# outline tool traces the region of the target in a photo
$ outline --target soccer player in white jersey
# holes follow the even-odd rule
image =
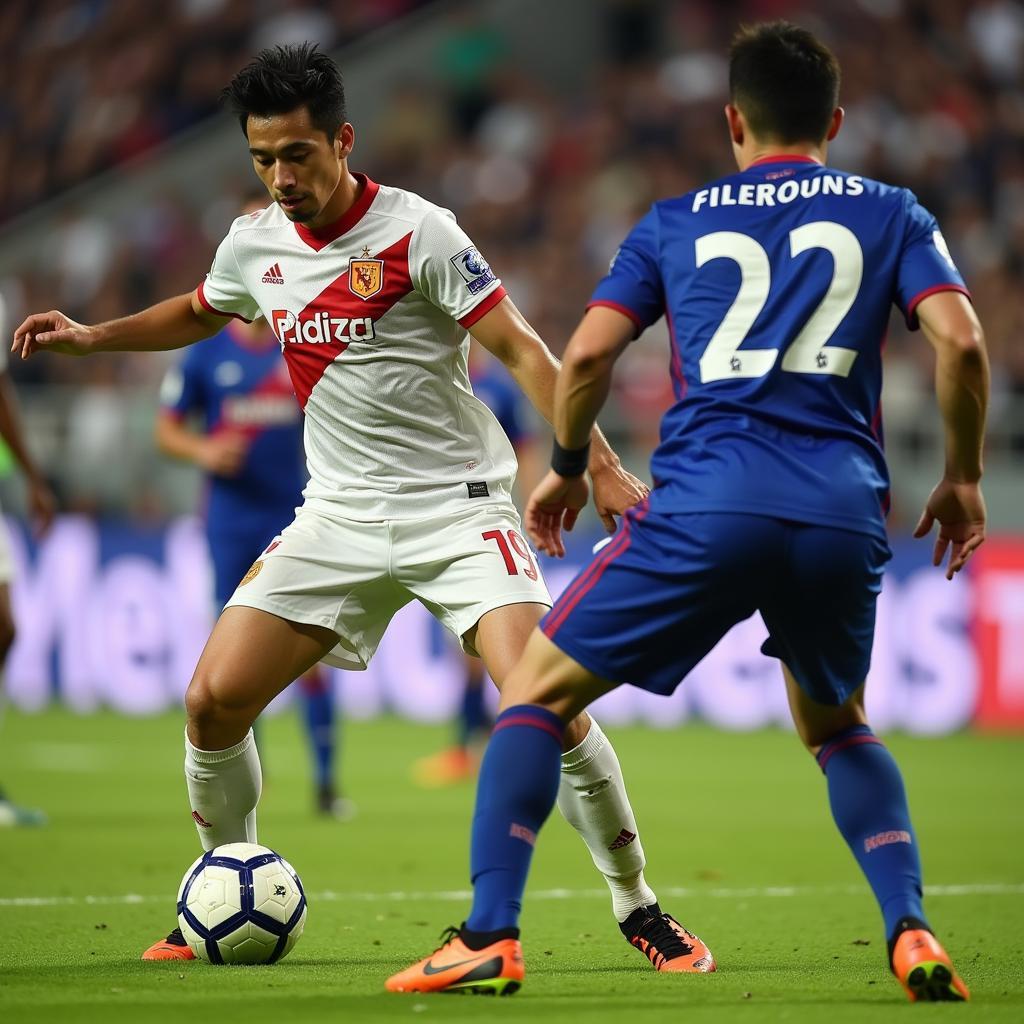
[[[16,400],[7,367],[6,351],[0,351],[0,435],[22,472],[26,483],[29,512],[39,535],[46,532],[52,522],[56,507],[55,499],[25,442]],[[3,687],[2,669],[15,638],[15,624],[11,605],[10,584],[12,573],[12,562],[4,524],[0,520],[0,720],[3,716],[5,697]],[[11,826],[40,825],[46,822],[45,816],[41,811],[20,806],[9,799],[0,786],[0,827]],[[4,303],[0,296],[0,331],[5,329]]]
[[[275,202],[267,211],[235,220],[201,286],[129,317],[93,326],[75,323],[58,311],[31,315],[15,331],[13,350],[25,358],[41,348],[68,354],[182,348],[214,333],[231,317],[265,316],[280,342],[305,419],[305,447],[311,479],[295,519],[246,573],[213,630],[188,689],[185,772],[192,812],[203,848],[256,839],[255,811],[262,783],[250,726],[276,694],[320,659],[352,670],[366,667],[395,611],[417,598],[484,663],[499,687],[551,602],[510,496],[516,465],[511,446],[487,408],[473,396],[467,373],[468,331],[504,364],[542,416],[551,417],[557,362],[510,300],[494,273],[450,213],[404,190],[379,185],[347,168],[355,131],[346,118],[341,74],[330,59],[308,45],[265,50],[235,77],[224,94],[240,121],[256,171]],[[644,877],[645,860],[616,756],[597,724],[584,714],[566,730],[560,808],[586,843],[612,894],[613,910],[624,934],[660,971],[705,971],[714,967],[705,945],[662,911]],[[606,525],[645,496],[647,488],[625,471],[597,430],[589,464],[597,509]],[[144,959],[192,959],[178,930],[145,952]]]

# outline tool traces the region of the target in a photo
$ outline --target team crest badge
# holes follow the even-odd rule
[[[240,587],[245,585],[252,581],[260,572],[263,566],[263,560],[257,560],[249,569],[241,580],[238,585]]]
[[[349,284],[350,290],[364,300],[367,300],[382,290],[384,261],[380,259],[366,258],[350,259],[349,266]]]

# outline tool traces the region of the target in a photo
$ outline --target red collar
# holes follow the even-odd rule
[[[349,231],[361,220],[368,210],[379,190],[379,185],[360,173],[354,173],[354,177],[363,185],[362,192],[350,208],[335,222],[317,229],[311,229],[301,224],[294,224],[295,229],[300,238],[313,249],[318,251]]]
[[[813,163],[823,167],[822,162],[813,157],[802,154],[773,154],[754,161],[748,165],[748,168],[762,164],[769,163]]]

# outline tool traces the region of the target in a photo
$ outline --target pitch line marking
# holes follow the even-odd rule
[[[710,897],[723,899],[780,898],[827,895],[865,895],[867,886],[850,885],[838,886],[783,886],[701,889],[690,887],[659,887],[659,895],[668,898]],[[0,897],[0,907],[29,908],[69,906],[125,905],[174,902],[170,897],[128,893],[117,895]],[[418,902],[422,901],[463,902],[472,899],[472,890],[361,892],[340,892],[328,890],[309,894],[309,900],[328,902]],[[946,885],[926,885],[923,892],[930,897],[958,897],[982,895],[1024,895],[1024,883],[967,883]],[[562,900],[608,898],[607,889],[578,889],[556,888],[527,892],[527,900]]]

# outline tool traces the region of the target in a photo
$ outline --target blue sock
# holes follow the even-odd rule
[[[877,899],[884,919],[887,938],[906,925],[901,923],[905,917],[924,924],[920,859],[900,770],[891,754],[866,724],[845,729],[831,738],[816,755],[827,780],[831,809],[837,826],[853,852]]]
[[[333,785],[333,767],[335,748],[335,716],[333,692],[327,679],[319,675],[314,680],[303,679],[300,684],[302,695],[304,719],[313,755],[317,788]]]
[[[481,733],[485,732],[488,722],[484,701],[484,693],[482,681],[467,681],[463,694],[459,717],[457,735],[459,747],[466,747],[473,737]]]
[[[534,705],[518,705],[499,714],[481,766],[472,830],[471,873],[474,889],[473,906],[465,927],[473,932],[489,932],[516,927],[537,832],[555,804],[559,786],[564,724],[556,714]]]

